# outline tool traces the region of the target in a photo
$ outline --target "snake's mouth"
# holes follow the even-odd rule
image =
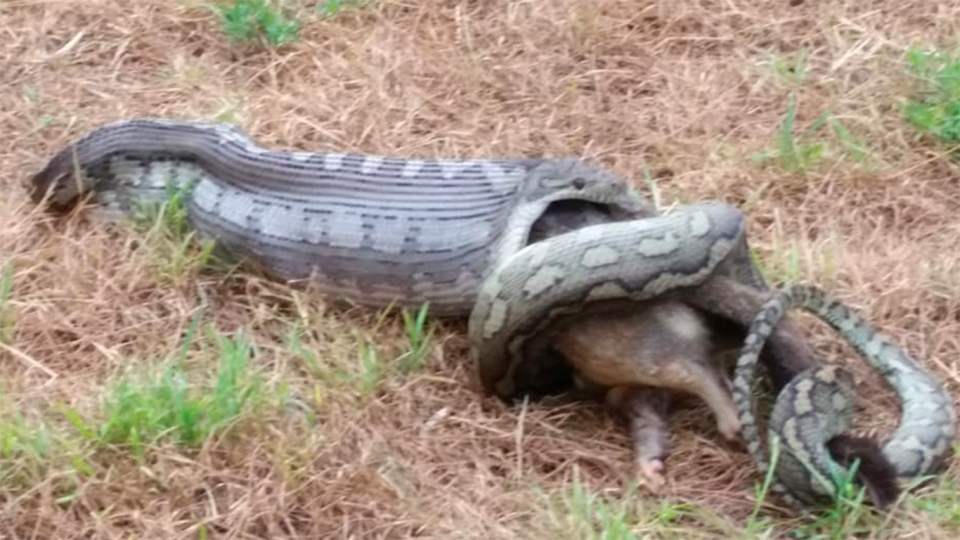
[[[554,236],[592,225],[636,219],[637,215],[614,203],[598,203],[576,199],[565,199],[551,202],[543,213],[532,225],[529,237],[529,244],[538,242]]]

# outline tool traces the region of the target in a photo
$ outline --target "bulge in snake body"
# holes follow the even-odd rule
[[[702,317],[696,310],[678,301],[654,300],[634,306],[632,310],[599,314],[579,320],[554,336],[550,345],[575,370],[577,378],[604,395],[608,410],[629,426],[639,473],[650,488],[656,490],[664,482],[661,471],[668,452],[669,402],[680,393],[693,393],[705,398],[714,410],[723,431],[733,433],[740,426],[730,395],[729,382],[710,355],[713,350],[710,331]],[[536,221],[530,234],[533,242],[577,229],[589,234],[593,231],[582,227],[615,219],[597,207],[574,202],[554,206]],[[588,267],[602,266],[604,262],[615,263],[615,254],[588,249],[581,263]]]
[[[596,315],[573,322],[553,338],[552,347],[563,356],[580,376],[608,389],[608,405],[619,400],[622,414],[631,422],[635,437],[646,437],[648,442],[634,440],[636,456],[641,463],[659,460],[666,451],[666,412],[644,401],[659,395],[641,391],[624,394],[625,389],[643,390],[649,385],[695,392],[704,395],[721,396],[714,410],[718,419],[738,416],[726,387],[717,381],[725,380],[719,368],[706,357],[705,330],[701,321],[691,317],[687,307],[676,301],[661,299],[637,305],[633,311]],[[837,393],[824,398],[824,388],[813,383],[833,384],[848,377],[832,368],[817,370],[815,379],[799,379],[785,389],[778,403],[793,405],[781,410],[773,423],[786,421],[792,428],[780,431],[802,455],[808,443],[823,434],[810,432],[824,429],[837,434],[846,427],[844,413],[852,406],[851,397]],[[874,441],[842,435],[830,441],[829,454],[847,465],[858,458],[864,466],[857,475],[867,486],[873,500],[882,506],[896,497],[895,472]],[[758,299],[765,297],[757,291],[733,288],[725,280],[712,280],[701,294],[683,295],[687,300],[710,298],[702,307],[709,309],[712,302],[721,302],[739,321],[750,320],[759,310]],[[565,226],[582,226],[591,220],[603,220],[602,215],[580,208],[577,219],[564,224],[562,211],[545,217],[533,228],[533,240],[568,230]],[[947,437],[941,436],[935,445],[917,438],[912,452],[901,449],[900,467],[918,471],[927,467]],[[952,433],[952,422],[937,418],[932,429],[906,415],[903,423],[918,434],[940,433],[942,428]],[[747,336],[747,349],[754,347],[753,362],[758,358],[763,339],[775,329],[761,319],[754,326],[764,338],[752,333]],[[932,413],[937,416],[953,409],[938,402],[935,388],[928,388],[922,378],[906,388],[911,393],[934,393]],[[788,467],[784,472],[792,489],[810,480],[810,470]],[[739,393],[741,420],[753,428],[755,420],[748,407],[749,394]],[[828,426],[815,419],[825,407],[814,407],[813,401],[826,402]],[[792,379],[800,371],[775,374],[775,383]],[[759,439],[752,437],[746,442],[755,456],[759,450]],[[888,358],[882,362],[906,368],[911,364]],[[851,329],[857,326],[843,310],[844,326]],[[822,465],[829,455],[806,456]],[[774,305],[771,311],[779,317],[785,315],[783,307]],[[747,295],[753,298],[753,308],[744,305]],[[806,353],[806,348],[792,349],[792,354]],[[780,484],[775,484],[776,491],[786,495]],[[781,359],[781,367],[787,367],[791,362]],[[822,487],[815,485],[811,488],[822,493]],[[912,446],[893,443],[894,447]]]
[[[470,311],[483,276],[526,243],[530,225],[553,200],[568,197],[589,199],[633,212],[647,205],[623,180],[582,159],[407,159],[374,155],[286,151],[261,148],[240,130],[228,125],[160,119],[130,119],[96,128],[54,156],[27,184],[34,201],[45,200],[54,209],[66,209],[91,190],[107,203],[104,214],[127,214],[135,198],[163,199],[164,190],[156,188],[160,177],[179,185],[187,175],[198,176],[197,197],[188,203],[191,223],[205,238],[214,239],[228,251],[275,278],[295,282],[309,281],[319,292],[369,306],[418,305],[429,300],[433,315],[462,315]]]
[[[708,328],[696,310],[679,302],[654,300],[631,312],[598,314],[571,325],[556,335],[551,342],[554,349],[560,352],[581,377],[604,387],[654,386],[697,395],[707,403],[714,413],[720,432],[731,440],[739,430],[739,422],[729,389],[729,382],[712,356],[713,348]]]

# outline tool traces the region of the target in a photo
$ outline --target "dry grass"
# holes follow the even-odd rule
[[[758,480],[744,449],[723,445],[699,403],[676,414],[669,487],[661,497],[626,497],[630,458],[626,436],[594,405],[545,402],[512,408],[481,397],[458,325],[441,327],[424,369],[408,377],[389,370],[369,396],[352,382],[318,377],[286,345],[294,323],[309,329],[302,340],[324,364],[356,375],[360,334],[375,340],[384,360],[402,350],[401,325],[393,318],[377,326],[375,312],[336,310],[317,299],[248,274],[193,274],[177,285],[158,283],[151,256],[136,234],[75,219],[53,223],[29,204],[18,185],[68,140],[105,122],[137,115],[231,119],[266,145],[323,151],[344,150],[411,156],[586,155],[643,186],[644,166],[654,175],[666,203],[713,198],[740,205],[750,213],[752,238],[777,278],[792,275],[824,286],[873,320],[937,373],[960,397],[960,184],[956,165],[928,141],[916,141],[898,109],[908,86],[902,57],[913,44],[949,43],[960,29],[960,1],[806,2],[577,0],[507,1],[387,0],[331,18],[304,14],[301,39],[278,51],[230,43],[222,36],[216,18],[193,2],[158,0],[2,0],[0,9],[0,267],[13,263],[12,340],[0,350],[0,419],[20,410],[28,427],[45,418],[50,433],[70,443],[41,460],[21,455],[0,465],[20,470],[22,483],[0,486],[0,538],[580,538],[571,509],[551,511],[544,497],[570,495],[573,476],[626,511],[637,537],[715,538],[762,534],[763,529],[745,529]],[[209,305],[206,320],[225,333],[244,327],[259,347],[255,360],[269,402],[193,451],[157,442],[141,465],[123,449],[91,449],[58,412],[65,406],[96,419],[100,399],[120,373],[172,351],[199,306]],[[798,126],[829,108],[870,152],[857,162],[827,133],[825,158],[803,172],[786,172],[774,162],[758,164],[750,156],[771,149],[791,91],[798,96]],[[960,469],[954,461],[941,482],[903,501],[888,517],[876,518],[864,537],[955,538],[960,530]],[[895,401],[860,361],[820,326],[810,326],[827,359],[854,365],[862,385],[860,427],[888,432],[894,423]],[[805,50],[808,73],[801,83],[777,74],[776,64]],[[768,508],[777,536],[798,525],[790,513]],[[202,346],[190,355],[190,373],[210,371]]]

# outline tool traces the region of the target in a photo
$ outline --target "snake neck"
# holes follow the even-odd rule
[[[507,219],[507,224],[501,229],[504,231],[493,246],[488,273],[495,271],[503,262],[528,244],[531,230],[537,219],[541,217],[549,205],[548,201],[535,201],[519,204]]]
[[[226,129],[190,124],[175,124],[159,120],[131,120],[108,125],[87,134],[55,155],[42,170],[31,179],[28,185],[32,198],[38,202],[49,195],[48,204],[55,209],[64,209],[89,192],[110,189],[110,180],[121,178],[133,187],[137,187],[143,177],[118,175],[116,169],[122,159],[132,162],[164,162],[168,171],[175,172],[194,162],[203,162],[206,166],[217,155],[216,148]]]

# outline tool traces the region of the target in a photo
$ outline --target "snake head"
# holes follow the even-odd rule
[[[632,214],[652,215],[656,213],[652,204],[630,186],[625,180],[594,164],[578,159],[551,159],[549,160],[530,160],[529,165],[525,197],[530,202],[543,202],[547,203],[562,200],[581,200],[599,204],[610,205]]]
[[[75,145],[69,145],[54,156],[41,171],[25,182],[25,187],[34,203],[38,204],[44,201],[53,209],[64,209],[73,203],[79,196],[88,191],[91,187],[83,172]]]

